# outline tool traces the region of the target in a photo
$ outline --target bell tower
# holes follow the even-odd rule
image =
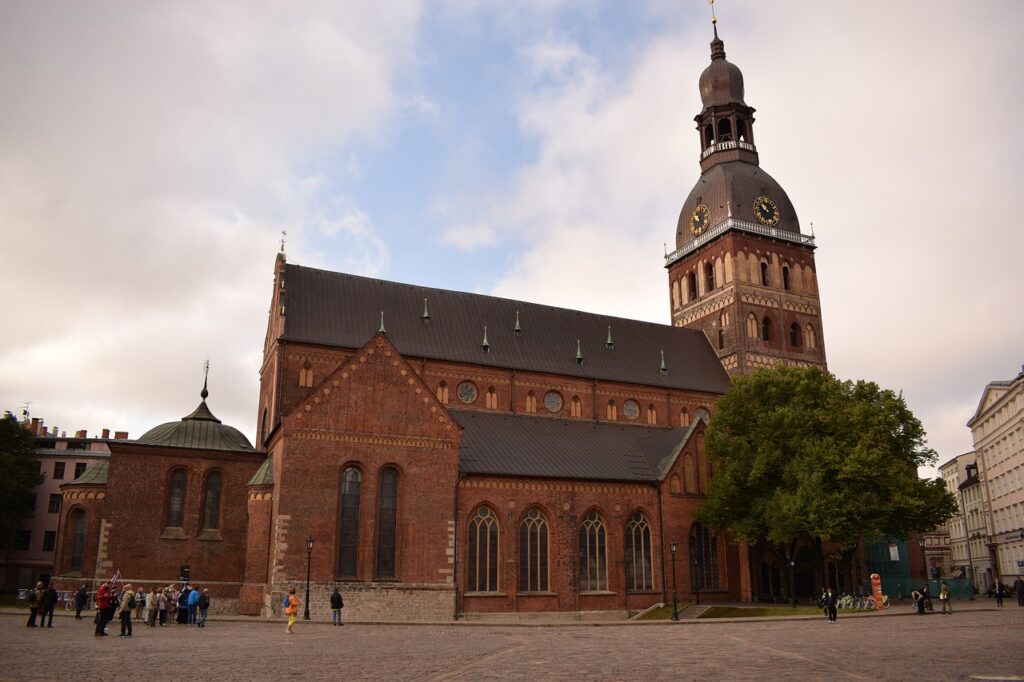
[[[703,109],[695,118],[700,142],[700,177],[684,202],[677,225],[675,250],[665,257],[669,278],[672,325],[704,330],[730,375],[743,374],[778,364],[826,366],[814,253],[814,236],[802,234],[796,211],[782,187],[760,167],[754,135],[754,108],[745,104],[742,72],[728,60],[715,23],[710,65],[700,75],[699,86]]]

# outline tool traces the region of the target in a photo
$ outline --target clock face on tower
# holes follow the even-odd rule
[[[754,200],[753,205],[754,214],[758,221],[767,226],[773,226],[777,224],[780,216],[778,208],[772,200],[764,196],[759,196]]]
[[[701,234],[707,229],[709,221],[709,210],[706,205],[700,204],[695,209],[690,219],[690,229],[693,235],[697,236]]]

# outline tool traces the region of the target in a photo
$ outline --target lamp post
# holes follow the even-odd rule
[[[678,546],[676,539],[672,539],[670,542],[670,547],[672,568],[673,590],[673,604],[672,621],[679,621],[677,592],[676,583],[676,553]]]
[[[700,605],[699,589],[700,585],[700,577],[698,573],[699,565],[697,557],[695,555],[692,559],[693,570],[692,574],[694,594],[695,595],[696,605]]]
[[[310,584],[310,576],[311,556],[314,545],[314,540],[310,535],[307,539],[307,572],[305,592],[304,613],[303,620],[310,620],[309,600]]]
[[[921,551],[922,569],[922,573],[926,583],[928,579],[927,570],[927,565],[925,551],[925,540],[922,538],[918,538],[918,545]]]

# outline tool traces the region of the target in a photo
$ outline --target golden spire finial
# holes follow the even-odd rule
[[[712,16],[712,24],[715,25],[717,24],[717,18],[715,14],[714,5],[714,1],[716,0],[708,0],[708,4],[711,6]]]

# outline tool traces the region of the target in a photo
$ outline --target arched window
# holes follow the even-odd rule
[[[470,521],[467,538],[468,552],[467,568],[468,592],[494,592],[498,590],[498,527],[496,517],[488,507],[482,505]]]
[[[609,421],[617,421],[617,408],[616,404],[614,400],[609,400],[606,410],[606,419]]]
[[[527,393],[526,400],[526,413],[536,413],[537,409],[537,400],[536,395],[532,390]]]
[[[646,415],[646,419],[648,424],[657,424],[657,411],[654,405],[650,404],[647,409]]]
[[[676,309],[680,308],[681,304],[680,291],[679,280],[672,281],[672,297],[673,307]]]
[[[772,330],[772,323],[769,317],[765,316],[762,320],[761,326],[762,328],[762,340],[766,342],[772,341],[773,337]]]
[[[805,346],[810,349],[816,349],[816,334],[814,329],[812,325],[807,324],[805,328]]]
[[[548,531],[546,520],[537,508],[531,508],[527,512],[519,527],[519,592],[543,592],[548,591]]]
[[[753,313],[750,313],[747,318],[747,334],[748,338],[754,339],[758,338],[758,325],[756,317]]]
[[[73,535],[72,540],[70,564],[70,571],[79,573],[82,569],[87,537],[88,521],[86,512],[82,509],[76,509],[71,514],[69,526],[72,530]]]
[[[179,469],[173,472],[170,477],[167,502],[166,519],[165,527],[178,528],[183,527],[183,514],[186,486],[186,471]]]
[[[691,565],[694,569],[694,573],[691,577],[693,586],[700,590],[712,590],[720,588],[720,581],[719,577],[720,565],[718,547],[718,538],[698,523],[693,525],[689,541]]]
[[[760,277],[762,286],[769,286],[769,267],[766,261],[762,260],[760,263]]]
[[[441,381],[438,385],[436,389],[436,394],[437,400],[443,404],[449,404],[449,387],[445,381]]]
[[[784,265],[782,268],[782,274],[783,286],[784,290],[790,290],[790,271],[788,265]]]
[[[696,494],[695,472],[692,454],[687,453],[684,457],[684,482],[686,493]]]
[[[306,361],[300,369],[299,372],[299,378],[298,382],[301,387],[313,387],[313,374],[310,362]]]
[[[487,408],[492,409],[497,409],[497,394],[496,390],[494,386],[490,386],[487,391],[485,398],[485,404]]]
[[[376,575],[380,577],[390,578],[395,577],[395,564],[397,521],[397,496],[398,474],[394,468],[388,467],[381,471],[379,488],[377,521],[378,525]]]
[[[681,485],[680,480],[678,475],[673,474],[670,479],[670,494],[681,494]]]
[[[265,440],[267,433],[268,410],[265,405],[262,415],[260,432],[259,437],[261,443]]]
[[[795,322],[790,325],[790,345],[795,348],[800,346],[800,329],[798,324]]]
[[[709,147],[715,144],[714,128],[712,123],[706,125],[704,130],[705,142],[706,147]]]
[[[606,534],[604,525],[596,511],[589,511],[579,529],[580,585],[580,591],[600,591],[607,590],[606,540]]]
[[[724,330],[720,328],[718,331],[718,347],[720,350],[724,349],[725,343],[725,337]]]
[[[705,292],[712,292],[715,288],[715,267],[713,263],[707,263],[705,266]]]
[[[684,407],[680,409],[680,427],[688,427],[690,424],[690,415],[688,409]]]
[[[221,496],[222,478],[219,472],[214,471],[208,474],[205,481],[203,494],[202,527],[203,530],[212,530],[219,529],[219,525],[221,505]]]
[[[582,404],[580,399],[578,396],[574,396],[570,402],[570,417],[582,417]]]
[[[639,512],[635,512],[632,516],[630,521],[626,528],[625,540],[626,560],[626,584],[627,590],[653,590],[653,583],[651,539],[650,527],[645,517]]]
[[[732,127],[729,119],[721,119],[718,123],[718,137],[719,141],[727,141],[732,139]]]
[[[741,141],[747,141],[748,139],[747,126],[745,120],[739,119],[736,126],[737,138]]]
[[[350,466],[345,468],[342,474],[340,531],[339,546],[339,575],[343,577],[353,577],[357,576],[358,554],[359,511],[360,505],[362,472],[357,468]]]
[[[696,273],[690,271],[687,276],[687,280],[688,300],[693,300],[698,297]]]

